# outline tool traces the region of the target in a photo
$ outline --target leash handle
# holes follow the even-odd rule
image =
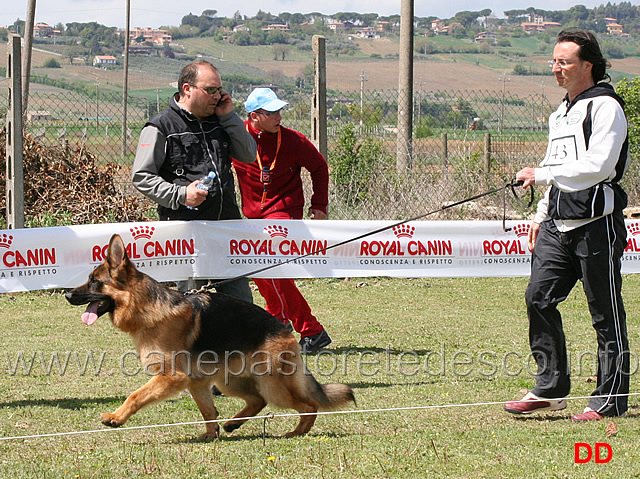
[[[506,192],[508,187],[511,191],[513,196],[519,204],[526,208],[530,208],[534,202],[534,190],[532,184],[528,187],[530,195],[529,199],[526,203],[521,199],[526,195],[526,191],[520,196],[516,191],[515,187],[521,187],[524,183],[522,180],[516,181],[515,180],[505,186],[503,192],[503,216],[502,223],[503,231],[506,232],[510,231],[512,228],[506,226]]]
[[[514,197],[520,204],[526,208],[528,208],[532,206],[534,202],[534,190],[532,184],[527,188],[530,194],[529,199],[526,203],[522,200],[526,193],[526,188],[524,193],[521,195],[518,194],[515,189],[516,187],[520,187],[525,183],[521,180],[511,182],[508,186],[511,190]]]

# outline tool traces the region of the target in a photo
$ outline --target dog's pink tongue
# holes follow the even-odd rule
[[[97,311],[98,306],[99,302],[96,301],[89,304],[85,312],[83,313],[81,318],[84,324],[91,325],[96,322],[98,318]]]

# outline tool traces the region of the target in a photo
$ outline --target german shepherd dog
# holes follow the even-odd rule
[[[232,432],[246,422],[246,418],[257,415],[267,404],[282,408],[290,408],[302,413],[297,427],[286,435],[293,436],[306,434],[314,424],[318,410],[332,410],[355,400],[352,388],[343,384],[320,385],[306,369],[301,357],[300,348],[294,337],[279,320],[260,307],[221,293],[199,293],[186,296],[161,284],[138,270],[128,257],[121,237],[116,234],[111,237],[105,261],[91,272],[87,283],[66,293],[66,299],[73,305],[89,304],[82,318],[84,324],[91,325],[102,315],[109,312],[112,323],[119,329],[130,334],[143,366],[152,377],[148,382],[130,395],[117,410],[101,415],[102,424],[118,428],[141,408],[166,399],[187,389],[195,401],[205,421],[214,421],[219,416],[213,402],[212,385],[216,385],[223,394],[243,398],[246,406],[222,426],[226,432]],[[218,422],[206,422],[206,431],[199,439],[217,438],[219,434]]]

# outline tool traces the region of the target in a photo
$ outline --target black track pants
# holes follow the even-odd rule
[[[627,396],[619,397],[614,395],[629,393],[629,359],[625,312],[621,292],[621,257],[626,245],[626,230],[622,213],[616,212],[577,229],[564,233],[558,231],[553,221],[546,221],[541,226],[532,257],[531,276],[525,296],[530,327],[530,346],[538,367],[535,387],[532,393],[547,398],[557,398],[567,396],[570,390],[570,374],[561,316],[557,307],[568,295],[578,280],[582,281],[598,343],[598,364],[597,387],[592,396],[589,402],[589,407],[606,416],[619,416],[627,410]],[[577,352],[584,355],[588,352]]]

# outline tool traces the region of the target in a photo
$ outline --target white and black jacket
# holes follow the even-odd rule
[[[600,83],[582,92],[571,103],[567,95],[561,105],[549,118],[549,140],[545,158],[535,170],[535,184],[551,185],[538,205],[534,221],[540,223],[550,218],[554,220],[560,231],[568,231],[626,207],[627,197],[619,182],[627,168],[629,160],[627,122],[623,109],[624,103],[609,83]]]

